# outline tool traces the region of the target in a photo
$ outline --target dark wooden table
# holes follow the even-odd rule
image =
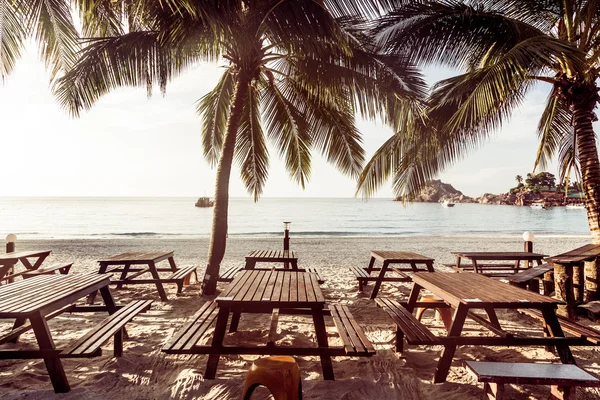
[[[285,267],[288,263],[292,269],[297,270],[298,268],[297,262],[298,258],[295,251],[285,250],[254,250],[247,255],[245,259],[246,260],[245,269],[254,269],[257,262],[266,263],[283,263]]]
[[[38,344],[39,350],[0,350],[0,358],[4,359],[19,358],[43,358],[54,389],[56,393],[68,392],[70,388],[63,366],[59,357],[60,350],[56,348],[46,321],[65,311],[63,308],[99,290],[104,301],[105,307],[95,306],[95,310],[106,310],[110,314],[118,311],[108,287],[110,281],[108,276],[95,274],[74,274],[72,275],[41,275],[0,287],[0,318],[7,319],[15,319],[13,331],[18,333],[6,335],[0,340],[1,344],[18,338],[20,334],[32,328]],[[29,327],[25,325],[27,320],[31,321]]]
[[[0,282],[7,275],[16,264],[20,262],[25,267],[25,271],[21,273],[38,269],[50,254],[51,250],[35,250],[33,251],[23,251],[0,254]],[[18,275],[12,274],[13,277]]]
[[[369,275],[374,271],[379,271],[378,278],[376,281],[370,297],[372,300],[376,298],[381,286],[382,282],[408,282],[412,279],[402,272],[434,271],[433,266],[434,259],[412,252],[372,250],[370,261],[366,270]],[[384,276],[390,271],[400,274],[399,278],[388,277]],[[407,264],[411,267],[390,267],[391,264]],[[376,259],[382,263],[381,268],[375,267]]]
[[[177,267],[174,258],[174,251],[155,251],[153,252],[131,252],[119,254],[106,259],[98,261],[100,265],[99,270],[99,274],[116,273],[121,272],[119,280],[112,280],[110,284],[116,284],[118,288],[125,284],[155,284],[159,295],[162,301],[169,301],[163,286],[159,272],[167,271],[173,273],[177,271]],[[170,267],[162,268],[158,267],[157,264],[164,260],[168,261]],[[147,273],[151,273],[152,279],[135,279]]]
[[[304,272],[277,270],[242,270],[229,285],[215,300],[218,304],[219,310],[211,346],[217,352],[210,354],[205,375],[206,379],[214,379],[221,354],[247,354],[268,355],[272,354],[303,355],[320,355],[324,379],[333,379],[333,372],[331,360],[332,352],[327,352],[328,341],[324,318],[327,313],[325,309],[325,299],[314,274]],[[279,309],[281,313],[312,315],[318,348],[261,346],[247,346],[230,349],[223,345],[229,314],[233,312],[230,331],[236,331],[241,313],[272,313],[274,309]],[[342,348],[337,356],[345,354]]]
[[[447,335],[442,341],[444,346],[433,379],[434,383],[445,382],[457,345],[504,346],[555,346],[563,363],[575,363],[568,344],[575,345],[581,343],[581,338],[565,338],[555,311],[561,301],[503,283],[480,274],[464,273],[459,274],[435,272],[431,273],[413,273],[414,285],[406,307],[410,312],[414,311],[422,289],[426,289],[442,299],[446,303],[455,309],[452,323]],[[496,309],[536,309],[541,311],[551,337],[526,337],[503,331],[496,314]],[[466,318],[472,319],[494,333],[497,337],[461,336]],[[487,320],[483,317],[472,312],[477,309],[485,311],[488,316]]]
[[[576,305],[583,302],[584,298],[585,286],[584,278],[585,274],[583,270],[584,262],[594,260],[600,256],[600,244],[589,244],[567,252],[544,259],[554,267],[555,293],[557,298],[566,302],[566,306],[558,308],[562,314],[572,319],[576,319]]]
[[[525,269],[529,268],[529,262],[535,262],[541,266],[543,258],[547,255],[529,252],[452,252],[456,257],[456,263],[455,268],[460,271],[468,270],[485,275],[499,277],[517,273]],[[513,262],[508,265],[500,264],[496,265],[492,264],[481,264],[485,261],[508,261]],[[470,260],[473,264],[467,268],[461,267],[461,262],[463,258]],[[527,264],[523,267],[520,265],[523,260]]]

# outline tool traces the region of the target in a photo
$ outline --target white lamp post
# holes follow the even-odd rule
[[[11,233],[6,236],[6,251],[7,253],[14,252],[15,250],[15,243],[17,239],[17,237],[15,234]]]

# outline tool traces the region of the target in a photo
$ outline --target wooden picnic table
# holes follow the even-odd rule
[[[413,273],[414,285],[406,307],[411,314],[416,307],[422,288],[430,291],[448,305],[455,309],[452,324],[446,337],[442,337],[435,343],[444,345],[433,379],[434,383],[445,382],[457,345],[498,346],[555,346],[562,362],[574,364],[574,359],[568,345],[576,345],[585,343],[585,338],[565,338],[555,311],[557,306],[561,301],[500,282],[480,274],[461,274],[435,272],[431,273]],[[541,311],[551,337],[527,337],[506,332],[501,327],[496,314],[496,309],[535,309]],[[461,336],[466,318],[470,318],[494,333],[497,337]],[[477,309],[485,311],[488,316],[488,320],[472,311]]]
[[[434,271],[433,266],[434,259],[413,252],[372,250],[370,261],[366,271],[370,277],[372,271],[379,271],[375,284],[370,297],[372,300],[376,298],[381,286],[382,282],[410,282],[411,278],[402,272]],[[401,277],[386,277],[386,273],[393,271]],[[389,267],[393,264],[407,264],[411,267]],[[382,263],[381,268],[375,267],[376,259]]]
[[[558,308],[560,313],[572,319],[576,319],[576,305],[583,302],[584,298],[585,287],[584,278],[585,274],[583,270],[584,262],[588,261],[592,261],[600,257],[600,244],[588,244],[573,250],[554,256],[545,259],[545,261],[552,265],[554,270],[555,294],[557,298],[566,302],[566,306]]]
[[[471,271],[493,277],[505,277],[519,272],[530,267],[528,262],[535,262],[541,266],[543,258],[547,255],[529,252],[452,252],[456,257],[455,269],[460,272],[465,271]],[[488,264],[480,263],[483,261],[510,261],[513,263],[505,264]],[[463,258],[471,261],[473,265],[461,266],[461,262]],[[527,264],[523,267],[520,265],[523,260]]]
[[[19,262],[25,267],[25,271],[17,274],[11,274],[11,278],[29,271],[37,270],[43,263],[50,254],[52,250],[34,250],[32,251],[23,251],[0,254],[0,281],[4,279],[15,266]]]
[[[190,275],[195,272],[195,267],[178,268],[174,260],[174,251],[154,251],[152,252],[129,252],[116,255],[103,260],[99,260],[99,274],[108,274],[121,272],[120,278],[116,280],[111,280],[111,284],[116,284],[118,289],[124,284],[154,284],[162,301],[169,301],[162,283],[178,283],[178,292],[180,292],[185,280],[187,284]],[[167,260],[170,267],[157,267],[158,263]],[[152,279],[139,279],[138,277],[147,273],[151,273]],[[161,278],[160,272],[171,272],[170,276],[166,278]]]
[[[7,319],[15,319],[13,330],[0,338],[0,344],[17,340],[20,335],[28,330],[33,329],[39,350],[0,350],[0,359],[43,358],[54,389],[56,393],[68,392],[70,388],[60,357],[61,350],[56,349],[51,333],[47,324],[47,320],[67,311],[73,311],[72,303],[100,290],[105,306],[93,306],[94,311],[106,311],[110,314],[116,313],[117,309],[108,286],[110,281],[107,275],[87,274],[74,274],[72,275],[41,275],[0,287],[0,318]],[[31,321],[29,325],[25,324],[27,320]]]
[[[286,355],[320,356],[324,379],[334,379],[331,356],[372,356],[376,351],[348,310],[347,306],[334,304],[327,308],[324,297],[315,274],[289,270],[241,270],[223,292],[212,302],[206,302],[198,312],[166,344],[162,351],[171,354],[209,354],[205,375],[206,380],[215,378],[219,360],[222,354]],[[229,332],[235,332],[238,328],[241,313],[255,313],[271,314],[271,322],[268,339],[266,345],[225,346],[223,342],[230,313],[232,317]],[[276,345],[277,323],[279,315],[305,315],[312,316],[316,335],[317,347]],[[329,346],[324,316],[331,316],[343,342],[344,346]],[[211,345],[202,345],[198,343],[214,323],[215,324]]]
[[[254,269],[257,262],[266,263],[283,263],[286,270],[289,263],[294,271],[295,270],[299,269],[297,264],[298,258],[295,251],[285,250],[252,250],[245,258],[246,262],[245,269]]]

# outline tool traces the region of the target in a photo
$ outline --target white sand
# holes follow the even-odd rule
[[[441,347],[410,346],[402,359],[393,352],[394,327],[387,315],[368,299],[371,286],[363,293],[358,293],[356,282],[347,267],[353,265],[366,265],[371,249],[390,249],[414,251],[436,258],[436,265],[453,261],[450,251],[466,250],[477,251],[518,251],[522,245],[519,236],[501,238],[451,237],[299,239],[292,237],[292,248],[300,254],[300,266],[319,267],[326,282],[322,288],[329,301],[346,303],[379,352],[371,358],[334,358],[335,381],[322,381],[319,359],[315,357],[297,357],[303,374],[304,399],[482,399],[482,389],[462,366],[460,360],[517,361],[558,361],[557,357],[540,348],[470,347],[459,348],[446,383],[435,385],[430,383]],[[174,356],[161,353],[162,344],[207,300],[199,296],[199,285],[188,286],[181,295],[175,295],[175,285],[169,285],[170,302],[160,303],[153,286],[135,286],[112,291],[119,302],[142,298],[156,299],[151,311],[127,325],[131,338],[125,344],[124,356],[118,359],[112,358],[112,342],[105,346],[104,355],[98,358],[64,360],[64,366],[73,391],[55,398],[81,399],[113,398],[118,399],[164,399],[169,398],[240,399],[245,374],[255,356],[222,356],[216,380],[203,380],[207,356]],[[53,253],[47,262],[73,261],[75,272],[96,271],[96,260],[119,252],[142,250],[174,250],[178,265],[199,265],[201,278],[206,261],[208,239],[188,240],[125,239],[119,240],[19,241],[18,249],[52,249]],[[43,360],[0,360],[0,398],[55,399]],[[98,315],[65,314],[48,322],[58,347],[63,347],[105,316]],[[253,249],[281,249],[281,239],[229,239],[224,267],[242,264],[246,253]],[[312,343],[315,337],[309,320],[299,317],[280,317],[279,343]],[[266,341],[268,316],[242,316],[239,332],[228,336],[227,343]],[[589,242],[585,237],[536,238],[535,251],[547,254],[556,254]],[[541,335],[538,323],[514,312],[502,312],[499,317],[505,329]],[[599,350],[587,347],[572,349],[579,365],[600,376]],[[506,399],[548,398],[549,387],[513,386],[506,391]],[[383,286],[381,294],[405,299],[410,285],[389,284]],[[600,389],[579,389],[580,399],[600,398]],[[35,344],[32,333],[27,333],[16,346],[33,348]],[[430,311],[423,320],[427,324],[434,324],[436,333],[442,333],[441,324],[433,319]],[[469,334],[478,335],[488,334],[476,324],[468,323]],[[330,342],[337,340],[335,332],[331,329]],[[4,322],[0,329],[10,329],[10,322]]]

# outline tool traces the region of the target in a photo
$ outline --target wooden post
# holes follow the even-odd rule
[[[6,236],[6,253],[10,253],[15,252],[16,235],[12,234],[10,234]],[[15,264],[14,264],[8,268],[7,275],[10,275],[14,274],[14,270]],[[6,282],[8,283],[12,283],[15,279],[11,278]]]
[[[572,266],[573,272],[573,284],[574,300],[577,305],[582,304],[584,295],[584,286],[583,265],[581,264]]]
[[[584,263],[585,289],[584,298],[584,302],[586,303],[600,299],[600,294],[598,282],[598,262],[599,262],[596,258],[595,260]]]
[[[533,251],[533,242],[531,241],[524,241],[524,251],[532,253]],[[532,267],[533,263],[532,261],[525,261],[525,267],[528,268]]]
[[[566,302],[566,305],[559,305],[557,310],[558,314],[562,315],[569,318],[576,319],[575,308],[575,301],[573,289],[573,270],[571,267],[558,263],[554,263],[555,294],[555,297],[559,300]]]
[[[283,247],[284,251],[288,251],[289,252],[290,245],[289,230],[289,225],[292,223],[288,221],[289,222],[284,222],[284,232]],[[289,264],[286,260],[286,262],[284,262],[284,268],[287,269],[289,268]]]

